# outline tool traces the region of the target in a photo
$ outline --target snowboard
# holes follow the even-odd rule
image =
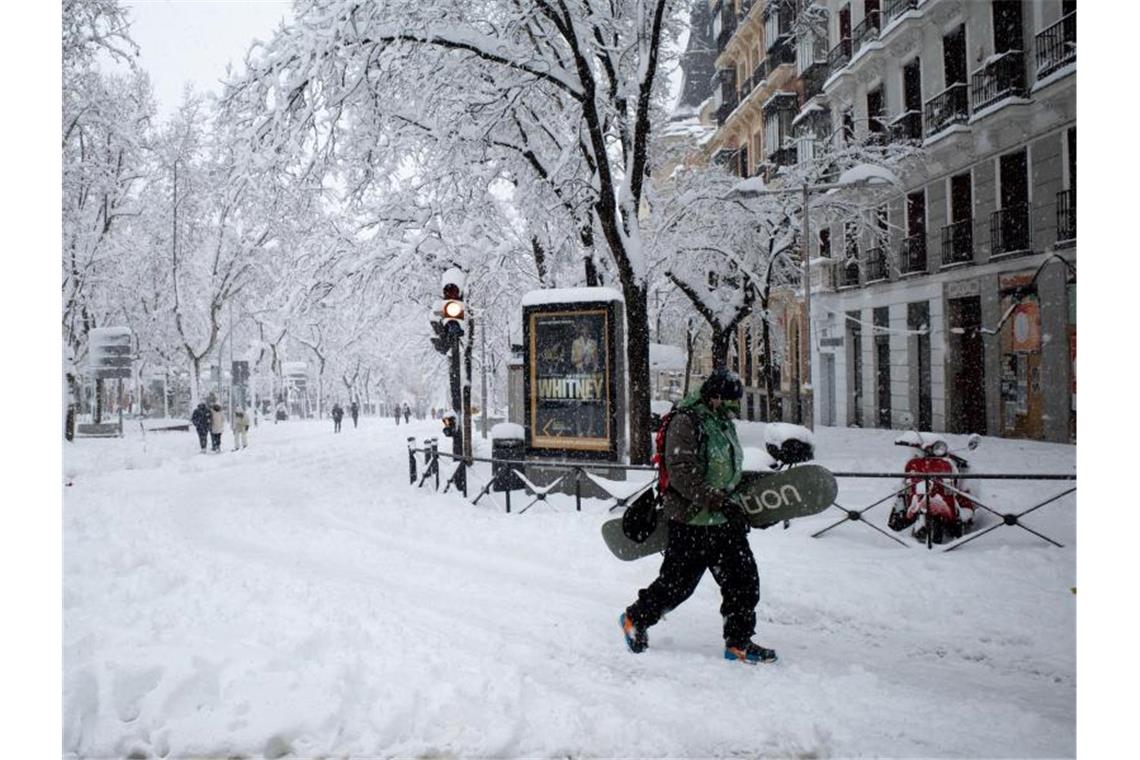
[[[838,491],[836,480],[830,471],[819,465],[803,464],[782,471],[766,472],[745,472],[733,493],[733,497],[742,507],[753,527],[766,527],[783,521],[818,514],[833,504]],[[656,529],[644,542],[638,543],[627,538],[622,530],[622,521],[620,517],[604,521],[601,530],[606,545],[617,558],[627,562],[664,551],[668,538],[668,520],[660,516]]]

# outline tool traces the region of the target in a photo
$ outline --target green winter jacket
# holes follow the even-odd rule
[[[664,462],[669,474],[669,487],[662,498],[666,518],[694,525],[722,525],[726,520],[717,507],[724,494],[733,490],[741,479],[743,452],[732,419],[719,417],[700,400],[699,394],[691,394],[678,404],[678,411],[671,419],[665,435]]]

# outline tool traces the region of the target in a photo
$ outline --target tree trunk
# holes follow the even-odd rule
[[[763,317],[762,324],[762,374],[765,390],[765,397],[763,413],[764,422],[772,421],[771,415],[774,390],[773,383],[772,360],[769,315],[768,311],[769,295],[766,287],[761,300]]]
[[[689,393],[689,388],[693,358],[693,352],[695,341],[695,332],[693,329],[692,318],[688,318],[686,325],[686,356],[685,373],[683,381],[683,397],[687,397]]]
[[[629,450],[631,464],[648,464],[651,456],[650,391],[649,344],[648,321],[648,304],[647,291],[644,285],[627,285],[624,289],[627,336],[627,370],[629,381],[628,404]]]
[[[711,349],[713,364],[713,369],[722,369],[727,367],[728,354],[732,336],[735,327],[725,328],[712,323],[712,338]]]

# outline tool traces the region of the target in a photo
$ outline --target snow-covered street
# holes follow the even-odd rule
[[[838,510],[749,535],[762,575],[757,640],[779,651],[780,663],[755,669],[723,661],[717,587],[707,575],[693,597],[650,631],[650,651],[638,656],[626,651],[617,616],[657,571],[657,558],[622,564],[607,552],[598,530],[608,511],[601,502],[538,504],[524,514],[504,514],[501,495],[473,506],[454,493],[439,494],[407,484],[406,435],[435,435],[437,422],[402,424],[368,417],[334,435],[331,421],[296,421],[253,428],[249,449],[217,455],[200,455],[194,433],[140,433],[136,425],[123,440],[79,440],[64,447],[63,750],[66,757],[828,757],[1056,757],[1076,754],[1076,509],[1073,495],[1035,511],[1026,523],[1066,545],[1060,550],[1018,528],[1004,527],[950,554],[899,545],[861,524],[844,524],[816,540],[809,535],[843,516]],[[897,431],[817,430],[817,461],[836,471],[900,471],[907,452],[890,444]],[[1076,447],[987,437],[970,457],[975,472],[1073,473]],[[1065,483],[987,482],[981,497],[1000,511],[1021,511],[1064,489]],[[893,481],[843,479],[838,502],[859,509],[893,489]],[[744,444],[759,445],[763,425],[740,423]],[[867,514],[885,528],[887,506]],[[489,453],[489,442],[476,438],[476,453]]]

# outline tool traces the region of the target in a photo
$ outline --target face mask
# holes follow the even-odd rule
[[[740,418],[741,405],[739,400],[722,400],[719,410],[720,416],[723,418]]]

